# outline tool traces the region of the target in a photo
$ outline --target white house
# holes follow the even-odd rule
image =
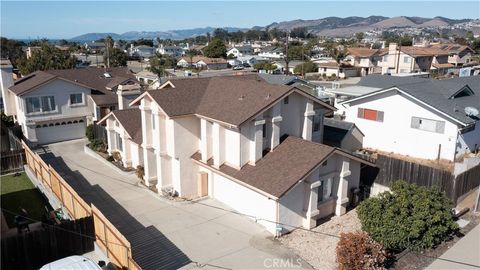
[[[180,196],[190,198],[202,196],[209,196],[222,202],[240,212],[254,217],[272,233],[286,232],[297,226],[308,228],[316,226],[316,220],[334,213],[338,215],[345,213],[347,205],[354,200],[354,189],[359,186],[361,164],[369,163],[340,149],[321,144],[323,133],[323,115],[332,113],[333,107],[295,87],[270,84],[257,75],[180,79],[167,82],[158,90],[145,92],[129,105],[140,105],[144,176],[145,184],[158,190],[167,190]],[[127,127],[114,112],[106,118],[110,151],[120,150],[114,138],[121,138],[122,142],[134,139],[133,132],[126,132]],[[116,120],[125,128],[121,129],[115,127]],[[128,153],[123,153],[128,164]],[[130,155],[136,155],[137,151],[131,151]],[[141,158],[129,158],[133,161]]]
[[[253,50],[251,46],[250,45],[247,45],[243,46],[236,46],[229,49],[227,51],[226,55],[233,55],[234,57],[238,57],[242,56],[251,55],[253,54]]]
[[[271,47],[265,47],[267,48],[263,48],[262,51],[257,55],[259,56],[268,59],[283,59],[284,57],[283,48]]]
[[[155,50],[162,55],[168,55],[174,57],[179,57],[183,55],[184,53],[184,48],[183,48],[179,46],[164,46],[163,44],[159,44],[161,45]]]
[[[403,78],[403,83],[398,79],[393,79],[391,85],[373,92],[342,102],[339,106],[343,107],[347,121],[353,122],[365,135],[363,142],[363,147],[426,159],[441,159],[452,161],[462,158],[466,153],[473,152],[480,147],[480,128],[478,111],[480,107],[480,76],[469,77],[446,80],[436,80],[417,78]],[[379,75],[371,79],[377,78],[379,87],[383,86],[392,77]]]
[[[15,120],[22,128],[23,133],[30,144],[43,144],[80,138],[84,137],[86,125],[101,118],[111,110],[124,107],[141,93],[141,89],[133,74],[124,68],[113,68],[108,70],[97,68],[39,71],[30,74],[17,81],[6,90],[2,89],[7,104],[6,114],[13,115]],[[2,68],[2,78],[5,72]]]
[[[133,46],[133,44],[132,44],[130,49],[129,52],[131,56],[135,56],[145,58],[149,58],[155,55],[156,49],[156,48],[145,45]]]

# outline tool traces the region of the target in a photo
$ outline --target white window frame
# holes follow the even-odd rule
[[[118,151],[123,152],[124,146],[124,142],[122,137],[120,133],[116,133],[116,146],[117,150],[120,150]]]
[[[324,203],[332,198],[333,198],[333,179],[331,177],[324,179],[320,180],[320,185],[318,186],[317,197],[317,204],[319,205],[323,203]],[[322,192],[321,196],[320,193],[320,192]]]
[[[68,100],[70,108],[71,107],[84,106],[85,104],[85,97],[84,93],[80,92],[81,93],[76,92],[78,93],[70,93],[69,96]],[[71,101],[72,101],[71,98],[72,95],[81,95],[82,101],[81,103],[76,103],[72,104]]]
[[[25,115],[29,116],[36,115],[41,115],[46,114],[57,113],[58,111],[58,106],[56,102],[56,99],[54,95],[44,95],[40,96],[32,96],[24,97],[23,100],[25,111]],[[35,98],[39,100],[40,111],[34,112],[28,112],[28,104],[27,99],[31,99],[29,98]],[[45,97],[53,97],[53,102],[54,100],[55,105],[53,110],[45,111],[43,111],[42,97],[43,98]]]
[[[431,119],[419,117],[412,116],[411,119],[411,128],[414,129],[429,132],[440,134],[444,134],[445,132],[445,126],[446,122],[444,121]],[[432,129],[422,128],[422,122],[424,121],[428,121],[435,122],[435,130]]]

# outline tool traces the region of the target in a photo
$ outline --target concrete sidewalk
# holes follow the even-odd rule
[[[145,188],[136,185],[138,179],[134,175],[128,176],[122,175],[115,169],[84,153],[84,139],[50,145],[39,153],[44,160],[55,168],[86,202],[95,204],[131,243],[133,257],[143,269],[187,269],[200,268],[261,269],[282,263],[282,268],[311,269],[309,265],[277,241],[271,240],[269,233],[251,219],[222,209],[228,207],[212,199],[201,200],[201,203],[175,202],[162,198]]]
[[[430,270],[443,269],[480,269],[480,225],[478,225],[474,228],[461,239],[452,247],[443,254],[440,258],[435,260],[431,265],[426,268]]]

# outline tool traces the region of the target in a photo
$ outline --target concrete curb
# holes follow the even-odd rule
[[[108,166],[113,169],[120,174],[126,176],[134,175],[136,171],[128,172],[123,171],[108,161],[91,149],[86,145],[84,147],[84,152],[88,155],[100,161],[107,166]]]

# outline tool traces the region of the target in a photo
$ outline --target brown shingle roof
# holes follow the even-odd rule
[[[112,112],[116,119],[117,119],[134,142],[140,145],[142,141],[141,111],[137,108],[130,108],[128,109],[120,110],[116,110]]]
[[[378,53],[380,51],[377,49],[364,48],[358,47],[354,47],[356,48],[348,48],[347,50],[350,55],[360,57],[370,57]]]
[[[198,78],[176,80],[172,81],[176,88],[166,88],[147,92],[170,117],[193,114],[196,114],[222,122],[237,126],[258,114],[267,107],[273,104],[294,88],[290,86],[276,85],[270,84],[265,81],[258,75],[247,75],[243,76],[230,76],[220,77]],[[317,102],[324,104],[321,100],[317,100]],[[329,105],[324,105],[331,109]]]
[[[49,81],[58,77],[71,82],[102,92],[110,92],[105,88],[108,84],[111,88],[128,79],[136,80],[134,74],[124,67],[118,67],[116,68],[108,68],[110,69],[96,68],[73,69],[38,71],[30,74],[15,82],[14,86],[9,88],[11,91],[18,95],[24,94]],[[110,74],[112,78],[107,78],[103,75],[107,72]],[[112,81],[117,83],[112,86]],[[122,77],[122,80],[118,80],[118,77]]]
[[[301,139],[293,136],[289,136],[279,145],[253,166],[248,164],[244,166],[239,170],[233,168],[226,165],[219,166],[221,172],[246,184],[260,190],[277,198],[281,197],[296,184],[305,177],[309,175],[313,169],[321,163],[331,154],[335,152],[335,148],[325,145]],[[191,157],[200,161],[200,154],[198,153]]]
[[[224,64],[228,63],[225,59],[221,58],[210,58],[203,56],[194,56],[192,59],[192,63],[196,63],[200,61],[202,61],[207,64]],[[190,63],[190,57],[183,57],[182,59],[189,63]]]

